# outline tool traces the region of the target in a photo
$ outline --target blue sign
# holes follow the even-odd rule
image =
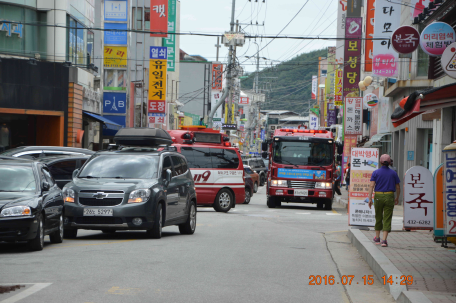
[[[126,93],[120,93],[107,92],[103,93],[103,113],[107,113],[124,114],[126,113]]]
[[[122,125],[122,127],[125,127],[126,125],[126,116],[118,116],[104,115],[103,117],[112,121],[120,125]],[[105,129],[103,129],[103,135],[106,136],[115,136],[117,132],[117,130]]]
[[[279,167],[277,176],[283,178],[305,179],[310,179],[325,180],[326,178],[326,171],[315,170],[293,169],[286,169],[280,168]]]
[[[116,45],[127,45],[127,24],[125,23],[105,23],[104,26],[105,31],[104,34],[104,44],[107,45],[113,44]],[[118,31],[118,30],[122,30],[123,31]]]
[[[167,47],[161,47],[151,46],[150,49],[150,59],[156,59],[167,60]]]
[[[105,21],[114,21],[127,22],[128,20],[128,9],[127,0],[105,0],[104,7],[104,17]]]
[[[265,131],[266,130],[262,129],[260,135],[261,140],[263,140],[264,142],[265,138]]]
[[[413,161],[414,159],[414,151],[408,151],[407,154],[407,160],[409,161]]]

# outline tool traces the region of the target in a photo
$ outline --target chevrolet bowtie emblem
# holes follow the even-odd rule
[[[93,197],[97,199],[103,199],[107,197],[109,195],[104,193],[104,192],[98,192],[95,194],[93,194]]]

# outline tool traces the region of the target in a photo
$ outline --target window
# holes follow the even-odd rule
[[[73,171],[76,169],[77,165],[76,160],[72,160],[70,161],[63,161],[55,163],[54,164],[49,166],[52,176],[56,179],[60,179],[71,180]]]
[[[69,27],[67,33],[68,42],[67,53],[67,61],[70,61],[74,64],[79,64],[83,65],[88,64],[86,61],[88,50],[88,33],[84,26],[69,16],[67,23]],[[93,52],[93,32],[91,37],[92,41],[92,46],[90,46],[90,52]]]
[[[211,159],[210,154],[210,149],[208,148],[200,148],[182,147],[181,149],[181,153],[185,156],[188,162],[188,166],[191,168],[213,168]]]
[[[142,16],[143,18],[142,8],[139,7],[135,8],[136,7],[132,8],[132,17],[133,15],[132,28],[135,30],[142,30]]]
[[[94,33],[90,31],[88,31],[87,34],[87,55],[89,59],[88,60],[87,64],[93,63],[94,53]]]
[[[251,174],[255,173],[250,169],[251,168],[246,167],[244,169],[246,173]]]
[[[181,157],[179,157],[180,160],[182,164],[182,169],[183,173],[187,172],[188,168],[188,167],[187,163],[185,159]]]
[[[144,26],[145,30],[148,30],[149,32],[150,26],[150,8],[145,8],[144,13],[144,18],[145,22]]]
[[[235,151],[234,150],[222,149],[218,149],[212,148],[211,151],[211,155],[213,168],[218,168],[233,169],[238,168],[239,164],[239,159]]]
[[[169,168],[172,172],[172,167],[171,158],[167,156],[166,158],[165,156],[163,163],[162,178],[166,179],[166,172]]]
[[[55,185],[55,182],[50,173],[48,169],[44,168],[42,168],[42,170],[44,174],[44,176],[46,180],[49,184],[51,187]]]
[[[256,160],[255,163],[255,167],[260,168],[264,168],[264,162],[261,160]]]
[[[270,118],[268,119],[268,123],[269,125],[273,124],[277,124],[279,123],[279,119],[277,118]]]
[[[275,141],[273,149],[273,161],[280,164],[299,165],[330,165],[333,160],[332,145],[327,143],[294,141]]]
[[[183,174],[182,166],[182,162],[180,161],[180,157],[178,156],[172,156],[172,161],[174,165],[175,174],[172,175],[179,175]]]

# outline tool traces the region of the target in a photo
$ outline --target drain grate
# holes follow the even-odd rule
[[[0,285],[0,294],[8,293],[24,287],[26,286],[24,285],[14,285],[4,286]]]

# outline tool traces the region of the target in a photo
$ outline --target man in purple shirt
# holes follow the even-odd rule
[[[376,222],[375,227],[376,235],[373,240],[375,244],[381,244],[382,247],[388,247],[387,238],[388,234],[391,230],[391,224],[394,206],[398,204],[398,199],[400,195],[400,181],[396,172],[389,168],[391,161],[390,155],[384,154],[380,158],[381,167],[373,172],[370,180],[369,195],[369,209],[374,204]],[[372,199],[372,194],[375,188],[375,205]],[[383,241],[380,240],[380,233],[383,229]],[[397,192],[396,198],[394,198],[394,192]]]

